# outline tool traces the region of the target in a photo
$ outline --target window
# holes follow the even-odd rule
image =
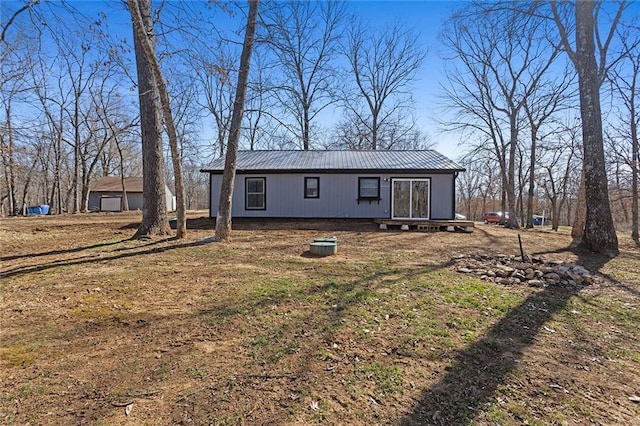
[[[245,183],[245,204],[246,210],[266,210],[266,178],[261,177],[259,178],[246,178]]]
[[[380,198],[380,177],[362,177],[359,178],[358,199],[372,200],[376,200]]]
[[[319,198],[319,177],[305,177],[304,184],[304,198]]]

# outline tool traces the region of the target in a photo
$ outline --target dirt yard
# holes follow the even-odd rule
[[[501,285],[457,272],[451,258],[463,254],[519,254],[517,232],[479,223],[473,234],[378,231],[373,224],[362,222],[237,222],[230,245],[210,242],[214,226],[203,211],[191,214],[188,239],[130,240],[141,218],[137,212],[1,219],[0,225],[1,263],[0,302],[0,425],[280,425],[309,424],[352,425],[640,425],[640,252],[626,235],[620,235],[621,254],[612,260],[570,250],[568,232],[520,231],[525,251],[551,261],[583,265],[597,277],[590,285],[535,288],[524,285]],[[313,238],[332,236],[338,238],[338,255],[312,258],[307,251]]]

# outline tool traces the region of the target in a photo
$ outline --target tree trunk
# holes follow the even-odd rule
[[[129,211],[128,197],[125,186],[124,165],[124,158],[122,148],[120,144],[117,136],[114,136],[114,140],[118,151],[120,160],[119,167],[121,179],[122,191],[123,196],[122,203],[122,208],[124,212]]]
[[[54,167],[53,176],[53,180],[51,188],[50,197],[50,214],[58,213],[59,215],[60,211],[59,210],[60,208],[55,197],[56,193],[56,188],[59,177],[58,176],[58,171],[57,167]]]
[[[372,130],[371,139],[371,149],[373,150],[377,150],[378,144],[378,115],[377,111],[374,111],[372,115],[372,127],[371,132]]]
[[[89,184],[88,183],[82,185],[81,194],[81,202],[82,200],[80,212],[86,212],[88,211],[89,199]]]
[[[230,240],[231,226],[232,199],[236,172],[236,161],[246,92],[249,72],[251,55],[254,42],[258,9],[260,0],[249,0],[249,10],[240,62],[234,106],[227,147],[219,205],[216,221],[216,240],[228,242]]]
[[[140,237],[146,235],[170,235],[170,229],[167,217],[165,182],[165,170],[162,141],[162,123],[159,97],[157,85],[151,66],[145,55],[142,45],[147,40],[140,40],[138,36],[134,30],[134,39],[140,108],[140,118],[142,137],[143,175],[143,216],[142,221],[134,237]],[[151,0],[139,0],[138,5],[140,14],[147,34],[153,34],[151,14]]]
[[[51,198],[52,204],[50,208],[50,214],[62,214],[63,212],[62,194],[60,186],[62,161],[62,134],[60,130],[57,130],[56,139],[54,145],[54,164],[53,181],[51,191]],[[60,118],[60,122],[59,129],[62,129],[62,118]],[[55,206],[55,212],[53,209]]]
[[[530,119],[531,131],[530,160],[530,165],[529,182],[527,198],[526,228],[533,228],[534,200],[536,160],[537,134],[537,127]]]
[[[558,204],[558,195],[554,193],[550,200],[551,204],[551,207],[552,231],[558,231],[559,225],[559,220],[560,208]]]
[[[26,203],[30,185],[32,180],[33,175],[37,165],[37,162],[34,161],[28,170],[24,184],[22,196],[22,208],[23,214],[26,214],[27,203]]]
[[[633,152],[632,169],[632,232],[631,236],[636,245],[640,246],[639,224],[638,193],[638,178],[640,163],[640,156],[638,146],[638,138],[636,134],[632,141],[633,145],[632,150]]]
[[[639,224],[638,209],[638,178],[640,163],[640,159],[638,133],[638,123],[636,119],[635,98],[635,90],[631,95],[631,106],[630,110],[631,124],[632,159],[631,163],[632,167],[632,231],[631,236],[636,245],[640,246]],[[634,76],[634,83],[631,87],[636,87]]]
[[[5,106],[6,120],[6,132],[7,144],[0,144],[0,153],[2,154],[5,182],[9,207],[9,216],[13,216],[16,215],[17,209],[17,203],[15,191],[14,155],[14,141],[12,125],[11,108],[11,99],[9,99],[6,108]],[[4,137],[0,136],[0,140],[4,140]]]
[[[73,191],[73,202],[72,213],[78,213],[80,209],[78,193],[79,183],[80,155],[80,145],[79,112],[80,94],[78,90],[74,90],[75,99],[74,104],[74,115],[73,119],[74,135],[73,155],[74,167],[72,187]]]
[[[501,193],[501,201],[500,208],[502,213],[499,220],[498,224],[503,225],[507,223],[505,220],[506,213],[508,210],[507,190],[508,182],[507,173],[507,168],[503,167],[502,179],[501,186],[502,184]],[[511,216],[511,211],[510,214]]]
[[[305,150],[309,150],[310,148],[310,144],[309,137],[310,139],[309,121],[310,123],[309,114],[309,108],[305,103],[304,107],[303,116],[303,149]]]
[[[129,211],[128,198],[128,196],[126,190],[125,180],[124,176],[121,176],[122,186],[122,210],[126,212]]]
[[[176,238],[180,239],[186,237],[186,201],[181,162],[181,155],[178,147],[177,134],[173,120],[168,93],[153,46],[153,39],[152,32],[143,30],[143,17],[139,12],[138,0],[128,0],[135,33],[138,37],[139,45],[144,52],[145,59],[151,68],[152,73],[157,86],[160,98],[159,102],[163,113],[165,126],[168,134],[174,172],[174,179],[176,194],[177,206],[176,217],[177,215],[176,234]]]
[[[506,182],[506,191],[509,215],[509,218],[505,226],[512,229],[518,229],[520,228],[517,215],[515,189],[515,156],[517,148],[518,138],[518,132],[516,114],[511,114],[510,119],[510,134],[509,155],[508,174]]]
[[[613,254],[618,253],[618,242],[611,213],[604,155],[602,121],[600,99],[599,95],[600,81],[596,59],[594,37],[595,26],[594,9],[597,3],[589,1],[577,1],[576,6],[576,68],[578,73],[584,156],[585,193],[586,199],[586,216],[585,229],[582,242],[590,251]]]
[[[581,173],[580,182],[576,204],[575,216],[573,221],[571,235],[575,243],[580,240],[581,240],[584,234],[584,229],[586,218],[586,205],[585,186],[585,182],[584,169]]]

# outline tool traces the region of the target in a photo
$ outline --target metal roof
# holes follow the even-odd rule
[[[465,169],[441,154],[433,150],[369,151],[293,150],[266,150],[264,151],[238,151],[236,166],[237,172],[290,172],[313,171],[413,171],[427,172],[449,172],[464,171]],[[225,158],[218,158],[212,162],[211,166],[200,171],[216,173],[224,170]]]
[[[122,178],[118,176],[99,177],[94,184],[90,185],[90,191],[95,192],[122,192]],[[125,177],[125,188],[127,192],[134,193],[136,192],[143,193],[143,177]]]

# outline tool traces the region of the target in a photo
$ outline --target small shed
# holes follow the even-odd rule
[[[289,218],[341,218],[411,220],[453,220],[455,215],[455,184],[458,173],[464,171],[462,167],[434,150],[382,151],[238,151],[237,167],[233,198],[232,217]],[[201,171],[210,174],[210,216],[215,217],[217,212],[224,166],[224,158],[220,158]]]
[[[88,208],[92,211],[122,211],[124,207],[124,192],[126,192],[129,210],[142,210],[143,206],[143,177],[128,177],[124,178],[124,186],[125,190],[123,193],[123,179],[119,176],[99,177],[90,188]],[[167,209],[169,211],[175,211],[175,198],[168,186],[165,185]]]

